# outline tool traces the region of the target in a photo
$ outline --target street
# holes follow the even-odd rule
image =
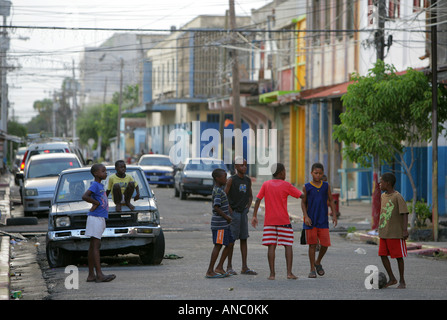
[[[393,287],[379,290],[366,288],[365,281],[372,271],[364,270],[369,266],[377,266],[380,271],[384,271],[377,253],[378,246],[345,239],[340,232],[331,232],[332,245],[323,260],[326,275],[314,279],[307,278],[309,270],[307,247],[299,244],[300,222],[293,223],[295,233],[293,271],[299,280],[287,280],[283,247],[278,247],[276,251],[276,280],[268,280],[267,248],[261,245],[262,230],[250,228],[250,237],[248,241],[248,266],[259,273],[255,276],[240,274],[222,279],[206,279],[205,275],[213,246],[210,231],[211,207],[210,197],[191,197],[187,200],[176,199],[172,188],[154,188],[161,213],[166,242],[165,258],[161,265],[151,266],[142,265],[137,255],[126,255],[102,258],[103,272],[116,274],[116,279],[108,283],[87,283],[87,258],[82,258],[79,265],[68,269],[62,268],[50,269],[45,260],[45,236],[38,232],[24,243],[14,245],[15,257],[12,261],[12,272],[16,272],[16,279],[11,278],[12,290],[22,290],[22,299],[69,300],[210,300],[216,301],[225,300],[335,300],[435,300],[447,298],[447,261],[424,258],[410,254],[405,260],[406,290],[400,290]],[[239,272],[241,267],[239,243],[236,242],[233,260],[233,268]],[[27,270],[31,260],[35,260],[41,269],[42,275]],[[35,230],[44,228],[46,218],[41,216]],[[44,280],[48,291],[44,295],[38,282]],[[393,270],[398,277],[397,263],[392,259]],[[14,215],[20,215],[20,205],[15,205]],[[359,247],[367,252],[361,255],[355,252]],[[40,291],[41,295],[35,295],[31,291]],[[260,226],[264,222],[260,214]],[[28,277],[37,277],[35,281]],[[22,226],[29,229],[33,226]]]

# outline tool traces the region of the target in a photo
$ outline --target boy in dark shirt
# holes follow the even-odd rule
[[[233,211],[232,222],[230,226],[234,240],[240,240],[240,247],[242,259],[242,263],[241,274],[254,275],[258,274],[247,266],[247,240],[249,236],[248,229],[248,212],[253,199],[251,184],[251,179],[246,175],[247,167],[247,161],[241,157],[237,157],[235,160],[235,164],[236,174],[230,177],[227,182],[225,189],[225,192],[228,197],[230,206]],[[232,267],[232,258],[234,245],[229,247],[227,272],[231,274],[237,274]]]

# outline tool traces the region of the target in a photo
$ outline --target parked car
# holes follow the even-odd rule
[[[213,169],[221,168],[227,172],[227,176],[231,175],[222,160],[209,158],[189,158],[183,163],[178,166],[174,178],[174,182],[175,196],[183,200],[187,199],[187,196],[191,194],[198,194],[204,196],[211,195],[214,183],[212,176]]]
[[[79,148],[72,143],[64,141],[45,141],[43,142],[38,142],[30,144],[27,149],[22,159],[20,166],[20,170],[24,170],[28,162],[31,157],[38,154],[49,153],[71,153],[76,154],[80,161],[82,165],[86,165],[93,161],[91,159],[85,160]]]
[[[31,158],[24,172],[23,185],[20,191],[25,215],[29,215],[33,212],[49,211],[51,206],[51,201],[53,197],[59,174],[64,170],[70,168],[78,168],[82,166],[81,162],[75,154],[60,153],[56,154],[46,154],[36,155]]]
[[[147,180],[149,184],[166,185],[172,187],[174,183],[174,169],[173,165],[170,160],[169,156],[165,155],[152,154],[143,155],[139,160],[138,164],[143,170],[145,174]]]
[[[140,200],[134,201],[134,193],[131,203],[136,207],[131,211],[127,206],[123,206],[121,212],[116,212],[114,203],[109,194],[109,215],[106,221],[106,227],[101,240],[101,254],[106,255],[134,253],[139,255],[143,264],[160,264],[164,255],[165,246],[164,235],[160,223],[160,217],[155,197],[140,167],[128,165],[125,173],[131,175],[139,186]],[[89,245],[89,238],[85,236],[86,221],[91,204],[82,200],[82,196],[93,180],[89,167],[77,169],[63,170],[58,180],[48,221],[48,231],[46,237],[46,251],[48,262],[51,267],[58,267],[71,264],[79,257],[87,254]],[[108,177],[116,172],[115,168],[111,166],[106,166]],[[102,183],[107,186],[108,178]]]
[[[19,147],[16,153],[12,168],[12,173],[14,176],[15,184],[18,185],[19,185],[19,180],[17,176],[17,173],[23,173],[23,170],[19,168],[22,161],[24,155],[27,149],[27,147]]]

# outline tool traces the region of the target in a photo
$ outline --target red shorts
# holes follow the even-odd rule
[[[315,227],[311,229],[305,229],[306,239],[306,244],[312,245],[314,244],[318,244],[318,242],[321,246],[328,247],[331,245],[329,233],[329,229],[327,228],[319,228]]]
[[[381,256],[389,256],[392,258],[399,258],[406,257],[407,255],[406,241],[402,239],[386,239],[380,238],[379,248],[378,255]]]

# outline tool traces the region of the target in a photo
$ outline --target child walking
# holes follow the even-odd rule
[[[208,269],[205,278],[223,278],[229,276],[230,274],[224,271],[223,265],[228,255],[229,250],[229,246],[235,244],[231,233],[230,226],[232,220],[231,215],[231,209],[229,205],[227,196],[224,191],[224,187],[227,182],[227,175],[224,169],[215,169],[212,174],[215,184],[212,193],[212,199],[213,213],[211,221],[211,227],[213,238],[214,247],[212,252]],[[225,247],[222,252],[221,258],[215,269],[213,269],[223,245]]]
[[[88,263],[89,273],[87,278],[87,282],[109,282],[116,278],[115,274],[105,275],[102,273],[100,261],[100,254],[101,238],[106,226],[105,219],[108,219],[108,199],[101,181],[107,179],[107,172],[105,166],[101,164],[93,164],[91,168],[91,174],[95,177],[89,188],[82,197],[83,200],[92,204],[92,206],[88,214],[85,235],[90,237],[90,244],[88,252]]]
[[[308,254],[310,263],[310,269],[309,278],[316,278],[316,274],[323,276],[325,272],[321,264],[322,259],[327,251],[328,247],[331,245],[329,233],[328,204],[331,208],[332,212],[336,213],[335,205],[333,201],[330,185],[325,181],[323,181],[324,171],[323,165],[319,163],[314,163],[311,168],[312,181],[306,183],[303,189],[304,198],[301,204],[304,219],[303,228],[305,235],[305,241],[309,246]],[[337,215],[333,213],[332,218],[335,227],[337,224]],[[319,242],[320,248],[317,259],[315,259],[316,249]]]
[[[232,210],[232,222],[230,227],[234,240],[240,240],[240,247],[242,262],[241,274],[250,275],[258,275],[255,271],[251,270],[247,265],[247,255],[248,251],[247,240],[249,236],[248,227],[248,212],[253,199],[251,184],[251,179],[246,175],[247,167],[247,161],[241,157],[237,157],[235,160],[235,165],[236,173],[228,179],[225,189],[225,193],[227,194],[230,206]],[[238,274],[233,270],[232,263],[233,250],[234,246],[230,246],[228,255],[227,272],[234,275]]]
[[[265,198],[265,208],[264,229],[263,233],[262,244],[268,247],[268,260],[270,272],[269,280],[275,280],[275,253],[277,245],[283,245],[285,249],[286,266],[288,279],[298,279],[292,272],[293,253],[292,248],[293,240],[293,231],[287,208],[287,199],[289,195],[296,198],[302,198],[302,192],[285,180],[286,174],[285,168],[282,163],[278,163],[272,166],[273,179],[267,181],[263,183],[256,199],[253,215],[251,223],[254,228],[258,225],[257,213],[262,199]]]
[[[384,192],[381,196],[381,211],[379,223],[379,254],[385,269],[389,276],[389,280],[385,287],[397,284],[397,280],[394,276],[388,256],[397,260],[398,268],[400,277],[398,289],[402,289],[406,288],[404,276],[404,262],[403,258],[407,256],[406,240],[408,237],[408,211],[406,203],[404,199],[400,193],[394,189],[396,178],[392,173],[386,173],[381,176],[379,184],[380,188]]]

